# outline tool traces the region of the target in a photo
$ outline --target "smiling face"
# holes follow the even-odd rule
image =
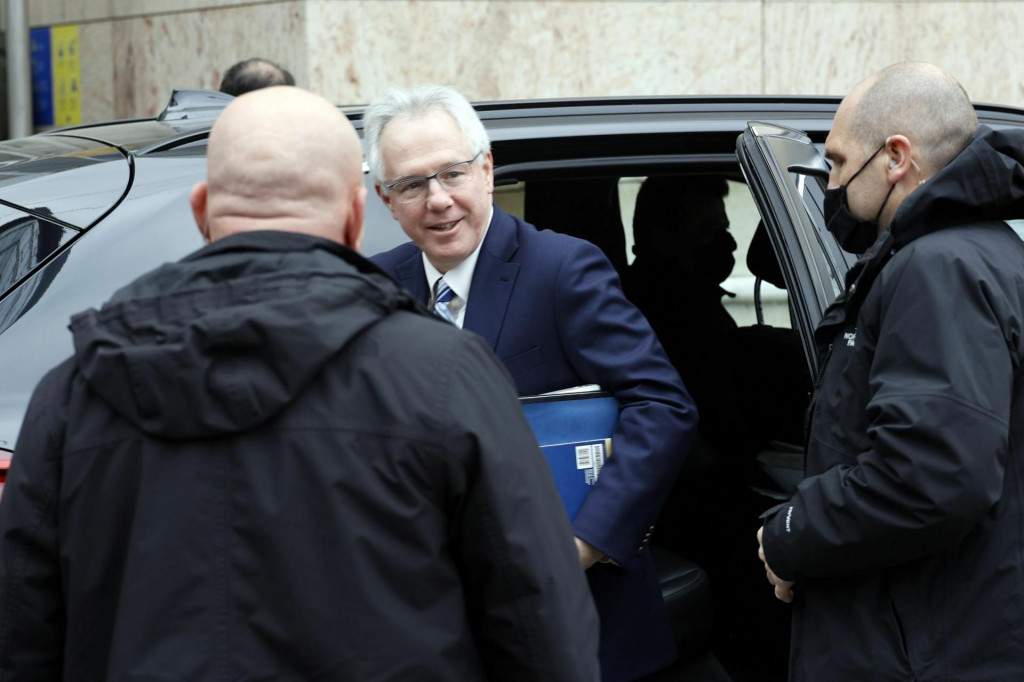
[[[377,192],[408,236],[425,254],[433,266],[443,273],[458,265],[477,248],[486,229],[490,214],[493,188],[492,155],[488,152],[472,165],[470,181],[456,189],[447,190],[435,180],[429,181],[425,198],[411,203],[400,203],[394,193],[377,184]],[[452,164],[471,159],[479,150],[471,148],[454,118],[445,111],[435,110],[423,115],[400,117],[389,123],[380,135],[379,147],[385,181],[388,185],[410,177],[427,177]]]

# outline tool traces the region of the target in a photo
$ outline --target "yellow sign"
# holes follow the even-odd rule
[[[75,125],[81,122],[80,64],[79,57],[79,33],[77,25],[52,26],[51,33],[51,44],[53,76],[54,122],[58,126]]]

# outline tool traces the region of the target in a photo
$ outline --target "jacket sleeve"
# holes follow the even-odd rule
[[[575,534],[600,550],[624,568],[643,551],[658,514],[693,440],[697,423],[697,409],[645,317],[624,295],[617,273],[597,247],[579,240],[561,261],[555,289],[559,340],[577,375],[612,392],[620,405],[619,421],[612,439],[612,452],[573,523]]]
[[[767,515],[763,543],[768,564],[782,578],[841,576],[897,565],[932,554],[958,541],[977,525],[1001,497],[1008,453],[1009,419],[1014,368],[996,302],[1017,297],[1015,292],[990,291],[965,258],[944,254],[929,258],[920,252],[902,260],[892,271],[884,270],[874,285],[882,287],[878,310],[880,322],[876,348],[868,379],[868,435],[872,446],[849,465],[835,467],[803,481],[793,498]],[[808,447],[829,447],[816,439]]]
[[[568,519],[546,462],[525,419],[510,377],[481,339],[474,335],[464,334],[456,351],[457,366],[448,401],[452,426],[447,446],[448,451],[468,453],[469,483],[455,523],[455,541],[481,660],[491,680],[568,682],[600,679],[597,660],[598,622],[586,579],[577,555]]]
[[[57,390],[71,370],[65,366],[48,374],[36,389],[27,411],[0,504],[0,679],[12,681],[63,680],[63,649],[65,616],[58,544],[58,512],[65,394]]]

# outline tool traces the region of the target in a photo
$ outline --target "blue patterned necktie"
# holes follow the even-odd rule
[[[456,324],[455,314],[451,306],[451,302],[454,297],[454,293],[441,276],[435,283],[435,294],[433,308],[434,313],[439,317],[453,324]]]

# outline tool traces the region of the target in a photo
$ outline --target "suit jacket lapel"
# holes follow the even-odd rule
[[[421,251],[416,249],[412,256],[398,264],[395,269],[396,276],[400,284],[413,294],[416,299],[424,305],[428,304],[430,293],[426,280]]]
[[[475,268],[463,328],[473,331],[483,337],[492,350],[496,350],[501,331],[521,264],[510,262],[518,247],[515,221],[495,205],[492,222],[485,237]],[[421,279],[423,279],[421,263]]]

